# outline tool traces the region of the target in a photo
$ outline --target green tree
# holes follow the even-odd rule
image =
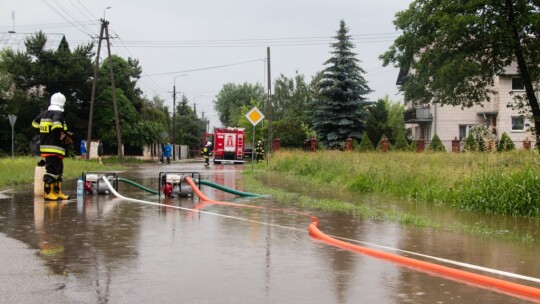
[[[264,91],[264,87],[260,84],[254,84],[245,83],[240,85],[229,83],[224,85],[214,100],[214,107],[221,123],[225,126],[229,126],[233,127],[237,126],[241,118],[240,111],[242,106],[249,104],[250,100],[264,100],[265,96]],[[258,108],[262,111],[265,109]]]
[[[374,150],[374,147],[372,142],[369,137],[368,138],[367,132],[364,132],[362,136],[361,141],[359,146],[359,150],[365,152]]]
[[[409,145],[407,141],[405,136],[405,132],[402,131],[398,133],[398,134],[396,137],[396,141],[394,146],[394,150],[401,151],[405,151],[410,150],[409,147]]]
[[[281,146],[284,148],[303,148],[304,142],[307,138],[309,133],[309,130],[299,117],[288,117],[282,119],[278,121],[273,122],[272,129],[274,139],[275,138],[280,138],[281,142]]]
[[[366,131],[371,142],[378,142],[383,135],[387,135],[391,140],[393,137],[393,131],[391,127],[388,123],[388,112],[385,100],[380,98],[376,103],[369,107],[368,111],[368,115],[366,121]]]
[[[190,150],[195,150],[199,149],[202,143],[203,134],[206,130],[206,126],[204,121],[200,119],[190,106],[186,96],[182,94],[181,102],[177,105],[176,114],[176,138],[175,143],[177,143],[189,146]]]
[[[287,78],[283,74],[274,81],[274,92],[272,96],[272,117],[273,121],[277,121],[287,117],[299,117],[303,123],[308,121],[309,117],[307,109],[311,101],[311,90],[309,84],[306,83],[303,75],[296,74],[294,78]]]
[[[469,152],[475,152],[480,150],[479,146],[472,133],[469,133],[469,134],[466,139],[464,145],[464,151]]]
[[[337,41],[331,45],[335,49],[331,52],[333,56],[325,62],[326,67],[322,72],[316,86],[316,99],[313,103],[312,112],[313,126],[321,143],[329,147],[334,148],[343,146],[345,139],[349,136],[354,139],[359,140],[365,128],[365,121],[367,114],[365,108],[366,104],[364,96],[371,92],[363,76],[365,72],[359,65],[359,61],[352,50],[354,46],[351,41],[351,37],[348,33],[349,29],[345,26],[345,22],[341,20],[339,29],[334,37]]]
[[[511,139],[506,132],[503,132],[497,148],[497,151],[500,152],[510,151],[515,149],[515,146]]]
[[[0,52],[0,71],[3,84],[9,83],[9,86],[0,88],[0,108],[4,108],[12,114],[17,115],[17,130],[26,137],[26,141],[20,141],[26,144],[37,133],[30,126],[32,119],[47,108],[50,96],[57,92],[62,92],[66,97],[65,111],[68,128],[75,133],[75,140],[82,138],[81,134],[85,133],[88,116],[87,102],[90,98],[91,78],[93,73],[92,56],[93,44],[80,45],[71,51],[67,42],[63,39],[56,50],[45,49],[47,38],[41,31],[25,39],[25,51],[16,52],[8,48]],[[7,146],[2,143],[0,149]]]
[[[442,142],[438,136],[439,135],[435,134],[432,139],[431,144],[430,142],[429,149],[430,151],[439,152],[439,151],[442,152],[446,151],[446,149]]]
[[[403,70],[414,71],[401,86],[406,100],[422,103],[435,103],[470,107],[490,100],[493,92],[490,88],[494,83],[494,76],[503,73],[505,67],[516,61],[525,89],[525,96],[517,101],[517,106],[530,111],[535,127],[537,145],[540,145],[540,108],[533,84],[540,80],[540,58],[538,51],[540,47],[540,19],[538,15],[540,5],[539,1],[509,0],[493,1],[489,0],[467,1],[441,0],[416,0],[411,3],[408,9],[397,13],[394,23],[402,33],[381,57],[385,66],[392,63]]]

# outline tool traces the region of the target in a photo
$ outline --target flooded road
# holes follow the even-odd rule
[[[387,261],[335,248],[310,237],[308,233],[309,218],[278,209],[284,207],[271,198],[243,198],[202,185],[204,195],[216,200],[268,207],[268,210],[204,204],[197,198],[162,198],[121,182],[117,190],[126,197],[165,204],[160,206],[132,202],[108,196],[85,196],[83,200],[65,203],[47,202],[34,198],[32,189],[16,188],[12,197],[0,199],[0,232],[28,245],[50,271],[64,283],[60,291],[68,303],[419,303],[530,303],[528,300],[391,263]],[[537,261],[540,251],[538,241],[528,244],[518,241],[485,238],[458,233],[368,220],[358,217],[315,212],[320,221],[319,228],[327,234],[481,266],[532,277],[540,277],[540,265]],[[204,168],[202,163],[178,164],[168,165],[146,165],[119,175],[152,189],[158,189],[158,172],[199,172],[202,179],[217,183],[233,189],[244,191],[241,165],[219,165]],[[315,196],[335,195],[325,189],[306,189],[292,180],[277,176],[265,176],[262,180],[267,184]],[[477,216],[470,221],[500,222],[502,229],[528,229],[538,234],[537,222],[532,221],[523,226],[509,219]],[[453,211],[439,211],[427,209],[420,210],[440,220],[469,221]],[[494,277],[540,288],[538,283],[489,274]],[[384,204],[383,199],[347,197],[373,204]],[[74,194],[75,180],[64,184]],[[388,206],[401,205],[394,202],[386,202]]]

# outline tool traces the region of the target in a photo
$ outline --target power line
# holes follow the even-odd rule
[[[70,20],[67,18],[53,6],[46,1],[47,0],[42,0],[46,5],[63,19],[65,20],[80,31],[85,34],[91,37],[92,35],[93,34],[89,33],[83,29],[82,29]],[[68,12],[60,5],[54,0],[51,0],[59,6],[61,10],[63,10],[66,15],[72,15]]]
[[[205,70],[214,69],[232,66],[250,63],[252,62],[261,61],[265,59],[263,58],[259,59],[258,59],[240,62],[236,63],[221,65],[208,67],[195,69],[179,71],[154,74],[151,74],[145,76],[147,77],[160,76],[165,75],[169,75],[182,73],[200,71]]]

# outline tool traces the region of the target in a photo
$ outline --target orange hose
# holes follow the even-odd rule
[[[439,274],[443,276],[468,282],[483,287],[496,288],[493,290],[513,296],[524,296],[530,300],[540,301],[540,289],[487,276],[423,261],[394,254],[345,242],[329,236],[322,232],[318,228],[318,220],[316,217],[303,213],[291,210],[281,209],[273,209],[257,206],[215,201],[206,197],[189,177],[185,179],[201,200],[209,203],[241,207],[275,210],[290,212],[310,217],[312,221],[308,228],[309,234],[313,237],[330,245],[357,253],[364,254],[393,262],[402,265],[412,267],[423,272]]]

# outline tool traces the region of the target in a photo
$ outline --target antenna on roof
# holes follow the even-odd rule
[[[16,12],[12,11],[12,18],[13,28],[12,33],[15,33],[15,13]]]

